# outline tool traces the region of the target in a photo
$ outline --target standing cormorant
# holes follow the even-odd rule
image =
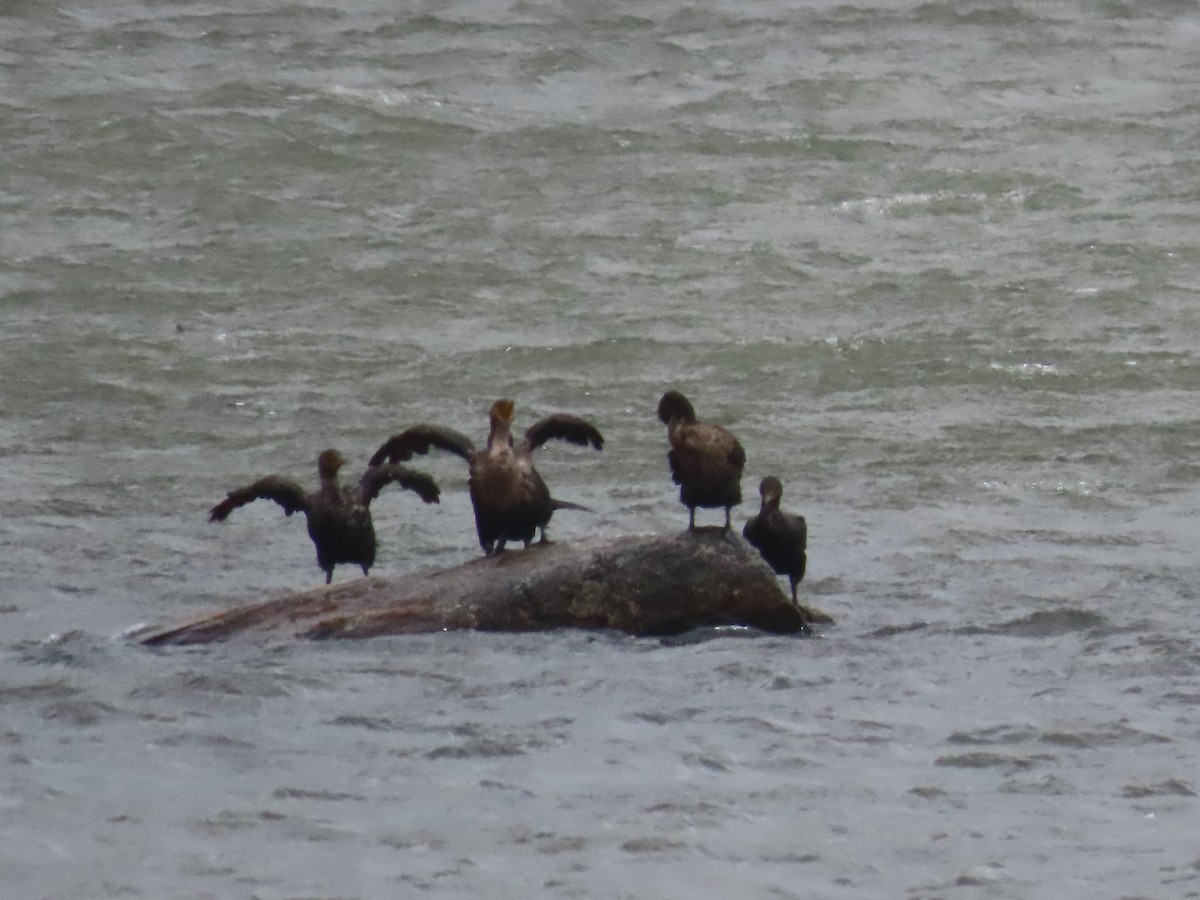
[[[745,453],[737,438],[722,426],[698,421],[692,404],[681,392],[672,389],[663,395],[658,406],[658,417],[668,428],[668,436],[671,448],[668,455],[673,481],[680,486],[680,501],[689,508],[689,531],[695,531],[695,511],[697,507],[725,509],[724,535],[730,531],[730,509],[741,502],[740,481],[745,462]]]
[[[305,512],[308,532],[316,548],[318,565],[326,573],[326,584],[331,583],[334,567],[342,562],[360,565],[365,576],[374,562],[377,544],[369,506],[386,484],[397,482],[404,488],[415,491],[425,503],[439,503],[439,488],[430,476],[398,465],[370,466],[354,486],[340,486],[337,472],[346,461],[337,450],[329,449],[321,453],[317,460],[320,488],[308,494],[292,480],[276,475],[265,477],[247,486],[229,492],[225,499],[212,508],[209,521],[224,521],[233,510],[258,499],[269,499],[279,504],[288,516],[298,511]]]
[[[776,574],[789,576],[793,604],[797,603],[797,584],[805,574],[807,529],[805,517],[783,512],[779,508],[783,488],[779,478],[768,476],[762,479],[759,489],[761,504],[759,513],[745,524],[743,531],[744,538],[759,551],[764,559]]]
[[[470,496],[473,504],[479,541],[486,555],[503,551],[507,540],[520,540],[528,547],[537,529],[541,531],[540,543],[547,543],[546,528],[555,509],[587,509],[576,504],[554,499],[533,464],[532,452],[550,439],[562,439],[578,445],[591,444],[597,451],[603,447],[603,437],[592,424],[578,416],[562,413],[550,415],[534,423],[526,432],[521,445],[515,445],[510,429],[514,416],[514,401],[500,398],[489,410],[490,429],[485,450],[477,451],[471,440],[453,429],[427,424],[416,425],[388,439],[371,458],[372,465],[387,459],[393,462],[411,459],[414,453],[425,454],[433,447],[455,453],[468,463]]]

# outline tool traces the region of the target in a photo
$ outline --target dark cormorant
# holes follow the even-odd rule
[[[743,531],[744,538],[757,549],[775,573],[789,576],[793,603],[797,603],[797,584],[805,574],[807,527],[804,517],[783,512],[779,508],[783,488],[779,479],[769,475],[760,482],[761,507],[759,513],[745,524]]]
[[[233,510],[258,499],[269,499],[279,504],[288,516],[300,510],[306,514],[308,532],[316,548],[318,565],[326,573],[326,584],[331,583],[334,566],[343,562],[360,565],[365,576],[374,562],[377,544],[369,506],[385,485],[394,482],[415,492],[427,503],[439,503],[439,488],[430,476],[398,465],[371,465],[363,474],[356,486],[340,486],[337,472],[346,461],[337,450],[330,449],[321,453],[317,460],[320,488],[308,494],[292,480],[276,475],[265,477],[247,486],[229,492],[225,499],[212,508],[209,521],[224,521]]]
[[[550,415],[533,424],[525,433],[523,442],[516,446],[510,430],[514,415],[514,402],[509,399],[500,399],[489,410],[490,428],[486,449],[478,451],[470,439],[452,429],[429,424],[416,425],[388,439],[371,458],[372,465],[387,459],[393,462],[411,459],[414,453],[425,454],[432,447],[457,454],[468,462],[470,495],[474,509],[479,541],[486,555],[504,550],[506,540],[520,540],[527,548],[537,530],[541,531],[541,543],[548,542],[545,531],[555,509],[587,509],[578,505],[552,498],[546,485],[533,465],[532,452],[550,439],[562,439],[578,445],[591,444],[597,451],[603,447],[603,437],[593,425],[580,417],[562,413]]]
[[[658,417],[668,428],[668,436],[671,448],[668,459],[674,482],[680,486],[680,501],[690,509],[689,531],[695,531],[695,511],[697,507],[725,509],[724,535],[730,531],[730,509],[741,502],[740,481],[745,462],[745,453],[737,438],[725,428],[714,424],[698,422],[693,406],[682,393],[671,389],[662,396],[658,408]]]

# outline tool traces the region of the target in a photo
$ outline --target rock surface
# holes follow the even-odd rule
[[[569,627],[619,630],[638,635],[669,635],[704,626],[743,625],[778,633],[792,633],[833,620],[818,611],[793,605],[759,555],[740,538],[713,530],[689,534],[628,536],[534,546],[477,559],[449,569],[425,570],[393,578],[365,577],[238,607],[142,637],[140,642],[151,645],[208,643],[240,636],[263,638],[355,638],[446,630],[529,631]]]

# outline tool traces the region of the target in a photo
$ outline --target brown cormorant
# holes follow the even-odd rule
[[[783,488],[779,479],[773,476],[767,476],[760,483],[761,506],[759,513],[745,524],[742,535],[750,544],[758,549],[764,559],[776,574],[789,576],[793,603],[797,603],[797,584],[805,574],[807,529],[805,517],[783,512],[779,508]]]
[[[326,573],[326,584],[331,582],[334,567],[341,562],[360,565],[365,576],[374,562],[377,544],[369,506],[387,484],[397,482],[402,487],[416,492],[425,503],[439,503],[439,488],[430,476],[398,465],[371,465],[354,486],[340,486],[337,472],[346,461],[338,451],[330,449],[321,453],[317,460],[320,488],[308,494],[292,480],[276,475],[264,477],[247,486],[229,492],[225,499],[212,508],[209,521],[224,521],[233,510],[258,499],[269,499],[279,504],[288,516],[298,511],[305,512],[308,532],[316,548],[318,565]]]
[[[658,417],[668,428],[668,436],[671,448],[668,455],[673,481],[680,486],[680,501],[689,508],[689,531],[695,531],[695,511],[697,507],[725,509],[724,535],[730,530],[730,509],[741,502],[740,481],[745,462],[745,452],[736,437],[721,426],[697,421],[693,406],[683,394],[674,389],[663,394],[658,407]]]
[[[598,450],[603,447],[603,437],[592,424],[578,416],[562,413],[547,416],[528,428],[520,445],[515,445],[510,429],[514,416],[514,402],[508,398],[494,402],[489,411],[490,429],[485,450],[477,450],[471,440],[453,429],[427,424],[416,425],[388,439],[371,458],[372,465],[387,459],[393,462],[411,459],[414,453],[425,454],[432,447],[457,454],[468,462],[470,495],[474,509],[479,542],[486,555],[504,550],[507,540],[520,540],[528,547],[537,529],[541,531],[541,543],[547,543],[546,528],[555,509],[587,509],[576,504],[554,499],[533,464],[532,452],[550,439],[562,439],[578,445],[591,445]]]

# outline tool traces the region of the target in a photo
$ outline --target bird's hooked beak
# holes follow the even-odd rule
[[[513,400],[509,399],[501,399],[496,401],[491,407],[489,416],[493,423],[502,424],[506,426],[511,425],[515,415],[515,405]]]

